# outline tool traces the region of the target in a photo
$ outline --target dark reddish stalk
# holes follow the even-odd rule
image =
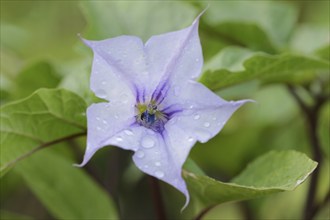
[[[159,182],[160,181],[151,176],[149,176],[149,179],[152,193],[152,197],[155,208],[156,213],[157,217],[158,220],[166,220],[166,215],[162,198]]]
[[[195,220],[202,220],[203,217],[214,207],[216,206],[214,205],[212,205],[208,207],[201,211],[198,215],[198,216],[195,217]]]
[[[326,98],[322,96],[315,96],[315,102],[313,106],[308,106],[301,98],[296,92],[292,86],[287,86],[290,92],[297,102],[301,109],[306,119],[307,125],[307,131],[309,139],[311,145],[312,157],[317,163],[318,161],[318,166],[315,170],[311,176],[310,184],[304,209],[303,220],[311,220],[316,213],[315,210],[317,209],[316,200],[315,195],[316,197],[316,192],[320,173],[320,169],[323,161],[322,151],[320,143],[317,135],[318,119],[318,114],[322,105],[326,100]]]

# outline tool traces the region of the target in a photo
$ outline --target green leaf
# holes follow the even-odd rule
[[[330,60],[330,44],[329,44],[325,46],[321,48],[320,48],[314,52],[318,55],[318,56],[326,60]]]
[[[41,1],[24,2],[10,1],[4,1],[1,5],[1,28],[5,28],[1,33],[1,49],[6,49],[17,54],[25,60],[23,61],[43,59],[60,60],[62,63],[77,55],[72,47],[79,39],[75,36],[82,31],[85,25],[83,16],[78,7],[79,2],[71,1],[53,1],[49,2]]]
[[[85,12],[88,24],[88,30],[85,37],[92,39],[101,39],[119,36],[120,35],[135,35],[141,37],[144,41],[148,39],[153,35],[176,30],[189,26],[191,24],[198,12],[193,6],[180,2],[164,2],[142,1],[138,2],[124,1],[95,1],[97,2],[84,1],[82,5]]]
[[[266,1],[259,2],[243,1],[213,1],[210,4],[208,9],[202,19],[205,25],[205,31],[212,32],[214,36],[225,41],[229,41],[237,45],[244,45],[256,50],[260,50],[272,53],[276,52],[278,47],[279,48],[283,47],[287,42],[297,17],[297,10],[289,5],[276,2]],[[202,7],[206,7],[205,3]]]
[[[104,190],[103,190],[87,175],[83,171],[83,169],[72,166],[72,161],[69,160],[51,150],[39,152],[28,159],[24,161],[15,168],[23,177],[30,188],[52,214],[56,219],[119,219],[113,202]]]
[[[39,62],[21,71],[15,79],[15,88],[13,92],[14,93],[14,97],[17,99],[25,97],[29,95],[36,90],[40,88],[55,88],[58,84],[60,82],[60,78],[58,74],[56,73],[54,69],[49,63],[45,62]]]
[[[295,29],[290,41],[290,48],[294,51],[299,52],[305,54],[311,54],[317,50],[326,46],[329,45],[329,27],[327,26],[323,26],[317,25],[319,26],[308,24],[302,24]]]
[[[1,128],[0,127],[1,140],[0,151],[1,149],[0,173],[12,166],[18,161],[24,158],[28,155],[41,148],[46,147],[62,139],[71,138],[84,134],[86,129],[86,121],[85,114],[86,104],[78,95],[63,89],[40,89],[25,99],[5,105],[0,108]]]
[[[5,210],[0,210],[0,219],[3,220],[14,220],[12,219],[19,220],[31,220],[34,218],[31,218],[31,217],[19,214]]]
[[[314,70],[329,70],[329,62],[315,58],[298,55],[288,54],[274,55],[270,55],[258,52],[252,52],[245,49],[234,47],[228,47],[223,50],[207,63],[204,68],[204,72],[200,80],[200,81],[212,90],[216,90],[233,85],[251,80],[258,79],[267,82],[287,82],[300,83],[309,80],[314,77]]]
[[[238,176],[228,183],[221,182],[207,176],[194,172],[194,168],[188,167],[185,164],[185,169],[183,175],[188,185],[189,191],[195,201],[197,200],[200,204],[201,208],[226,202],[256,198],[261,196],[284,191],[289,191],[293,190],[303,182],[313,171],[316,167],[317,163],[308,158],[305,154],[294,151],[272,151],[258,158],[254,161]]]

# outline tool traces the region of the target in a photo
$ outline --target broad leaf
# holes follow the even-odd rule
[[[316,26],[304,24],[299,26],[295,29],[295,30],[292,37],[291,36],[290,45],[291,49],[298,52],[306,54],[311,54],[317,50],[323,48],[328,45],[329,45],[330,41],[329,27],[325,26]]]
[[[117,213],[113,202],[104,190],[86,174],[84,173],[83,169],[72,166],[73,161],[71,161],[57,154],[51,150],[47,150],[45,151],[39,152],[16,166],[15,171],[18,171],[23,177],[30,188],[52,214],[57,219],[118,219]]]
[[[294,151],[272,151],[258,158],[254,161],[238,176],[228,183],[221,182],[207,176],[202,175],[200,171],[195,172],[193,167],[187,164],[183,173],[184,177],[186,180],[192,197],[199,202],[200,208],[205,208],[209,206],[231,201],[250,199],[278,192],[293,190],[304,181],[313,171],[316,167],[317,163],[308,158],[305,154]]]
[[[256,79],[262,80],[268,82],[298,82],[309,80],[313,77],[314,70],[329,70],[329,62],[315,58],[291,54],[273,55],[269,55],[258,52],[252,52],[244,49],[233,47],[228,47],[215,56],[205,65],[203,74],[200,81],[212,90],[215,90],[251,80]]]
[[[52,1],[48,2],[44,1],[16,2],[18,1],[3,1],[1,4],[1,50],[6,49],[11,52],[18,54],[25,60],[23,61],[42,59],[61,60],[62,63],[72,57],[76,55],[72,47],[78,40],[76,34],[81,32],[84,28],[85,22],[82,14],[77,6],[80,3],[72,1]]]
[[[153,35],[176,30],[189,26],[194,19],[198,12],[195,8],[188,4],[180,2],[158,2],[142,1],[138,2],[124,1],[99,1],[93,2],[85,1],[81,4],[86,14],[88,25],[88,30],[84,38],[99,40],[122,35],[135,35],[140,37],[145,41]]]
[[[14,220],[12,219],[19,220],[31,220],[34,218],[31,218],[31,217],[19,214],[5,210],[0,210],[0,219],[3,220]]]
[[[276,52],[279,47],[283,47],[287,42],[292,29],[296,21],[297,13],[295,9],[287,4],[282,4],[277,2],[265,1],[261,2],[241,1],[214,1],[209,4],[209,8],[202,19],[205,25],[205,31],[213,32],[213,35],[220,39],[231,42],[237,45],[244,45],[256,50],[260,50],[272,53]],[[201,6],[206,8],[206,3]]]
[[[14,97],[17,99],[25,97],[29,95],[39,88],[55,88],[58,84],[60,80],[60,76],[56,73],[54,69],[49,63],[45,62],[38,62],[31,66],[30,66],[19,73],[15,79],[15,87],[13,92]]]
[[[0,173],[12,166],[18,161],[38,149],[49,145],[59,140],[67,138],[72,138],[85,133],[86,125],[85,113],[86,105],[83,99],[73,93],[63,89],[40,89],[25,99],[5,105],[0,108],[1,128],[0,127],[1,141],[0,150],[1,150]]]

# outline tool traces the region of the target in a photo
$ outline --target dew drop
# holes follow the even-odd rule
[[[97,126],[96,128],[98,131],[102,130],[101,127]]]
[[[156,134],[155,133],[153,130],[149,129],[147,131],[148,134],[152,135]]]
[[[150,167],[148,165],[144,165],[144,168],[147,169]]]
[[[143,158],[145,154],[144,153],[143,151],[137,151],[136,153],[136,157],[141,159],[142,158]]]
[[[144,148],[151,148],[155,146],[155,142],[151,137],[147,136],[143,138],[141,143]]]
[[[205,122],[204,125],[204,127],[209,127],[210,125],[210,123],[209,122]]]
[[[105,120],[104,120],[101,122],[105,125],[107,125],[109,123]]]
[[[128,101],[128,95],[124,93],[120,95],[121,102],[123,103],[127,103]]]
[[[192,137],[188,137],[188,141],[191,142],[195,141],[194,140],[194,138]]]
[[[130,130],[124,130],[124,133],[129,136],[132,136],[133,134],[134,133]]]
[[[218,119],[215,117],[213,117],[212,120],[216,121]]]
[[[175,96],[179,96],[180,92],[180,87],[176,86],[175,85],[173,92]]]
[[[199,62],[199,59],[197,58],[194,60],[197,62]]]
[[[159,166],[157,167],[161,166],[161,163],[160,162],[155,162],[155,166]]]
[[[102,98],[106,98],[107,96],[107,92],[106,94],[105,90],[101,89],[99,89],[95,91],[95,93],[98,97]]]
[[[163,173],[165,172],[160,171],[156,171],[155,174],[155,176],[159,178],[163,178],[165,174]]]
[[[200,139],[204,140],[205,138],[205,140],[210,138],[211,136],[211,134],[203,130],[198,130],[197,129],[196,134]]]
[[[194,117],[195,120],[198,120],[200,117],[200,115],[196,114]]]
[[[115,139],[119,142],[123,141],[122,137],[118,137]]]
[[[97,119],[95,120],[100,121],[100,118],[98,117],[95,118]]]

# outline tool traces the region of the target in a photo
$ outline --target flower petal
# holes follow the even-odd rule
[[[172,106],[176,103],[180,103],[181,111],[175,114],[168,123],[177,123],[187,134],[203,143],[206,142],[217,134],[235,111],[242,105],[247,102],[250,102],[251,100],[232,101],[228,102],[222,99],[203,85],[197,82],[190,81],[186,83],[179,96],[167,96],[163,103],[166,106]]]
[[[183,130],[173,124],[166,124],[165,131],[161,134],[142,127],[133,130],[134,133],[139,133],[140,139],[137,140],[140,146],[133,156],[133,160],[139,169],[146,173],[166,182],[173,186],[183,193],[186,197],[186,206],[189,202],[189,195],[186,184],[181,175],[182,171],[182,166],[188,155],[190,150],[195,143],[195,140],[191,139]],[[139,130],[139,132],[135,131]]]
[[[143,85],[147,82],[146,65],[142,40],[137,37],[131,36],[122,36],[100,41],[91,41],[83,39],[84,43],[92,49],[94,53],[94,57],[91,78],[91,88],[98,97],[113,101],[121,99],[120,95],[124,90],[126,99],[130,101],[135,99],[140,91],[141,94],[143,90]]]
[[[149,64],[148,68],[150,72],[154,73],[155,75],[151,80],[152,84],[158,86],[154,88],[156,95],[164,88],[164,84],[170,81],[179,84],[190,79],[195,79],[200,75],[203,63],[203,59],[201,46],[198,34],[199,15],[193,23],[192,25],[187,28],[177,31],[151,37],[146,43],[145,49]]]
[[[101,103],[93,104],[87,108],[87,121],[88,125],[87,140],[87,145],[83,161],[79,166],[84,166],[94,154],[97,150],[109,144],[106,142],[112,137],[123,130],[128,127],[135,122],[134,112],[134,108],[126,103],[112,102],[110,103]]]

